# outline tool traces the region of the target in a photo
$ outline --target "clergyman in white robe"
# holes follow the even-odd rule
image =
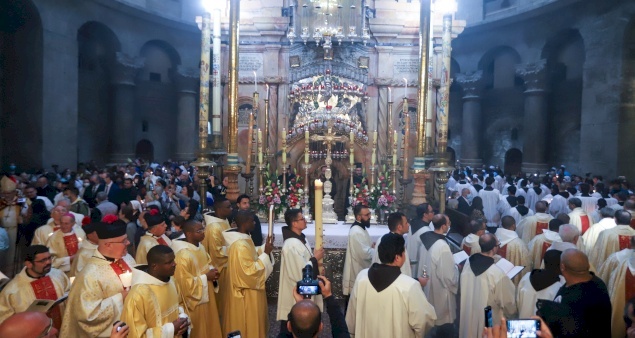
[[[593,249],[595,245],[600,234],[605,230],[611,229],[617,226],[614,218],[613,218],[615,211],[611,208],[606,207],[600,210],[602,218],[599,222],[595,224],[582,236],[584,243],[584,252],[588,255]]]
[[[483,201],[483,208],[484,214],[487,220],[489,227],[497,227],[499,223],[500,219],[500,215],[497,209],[498,203],[500,199],[500,193],[497,189],[493,189],[489,186],[479,191],[479,195]]]
[[[537,269],[525,275],[521,280],[518,286],[516,298],[519,312],[519,318],[528,318],[536,314],[536,301],[539,299],[553,300],[561,286],[566,282],[560,274],[560,253],[554,251],[545,255],[545,259],[546,265],[545,269]]]

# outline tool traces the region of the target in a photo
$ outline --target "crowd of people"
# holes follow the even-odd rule
[[[635,337],[635,252],[635,197],[624,177],[605,184],[601,177],[572,176],[563,168],[541,175],[510,177],[498,175],[495,168],[477,172],[469,167],[455,172],[448,182],[448,208],[464,214],[469,234],[456,246],[447,236],[453,226],[450,215],[438,213],[428,202],[417,206],[414,219],[396,211],[388,216],[388,233],[373,241],[369,233],[371,210],[360,203],[353,208],[355,220],[350,226],[342,279],[344,309],[335,298],[324,269],[325,248],[313,248],[303,233],[308,224],[300,209],[288,209],[284,215],[276,319],[281,327],[278,337],[317,337],[323,330],[322,311],[329,313],[332,337],[505,337],[507,320],[533,317],[541,322],[539,337]],[[250,196],[240,195],[234,205],[225,198],[226,185],[210,176],[205,197],[198,194],[199,181],[194,168],[183,163],[145,164],[137,161],[103,170],[83,167],[77,172],[8,173],[1,178],[0,233],[0,336],[59,337],[225,337],[239,331],[242,337],[267,337],[270,329],[265,282],[273,271],[273,237],[263,238],[258,217],[251,211]],[[307,293],[297,289],[299,280],[318,287]],[[200,208],[201,197],[213,209],[210,213]],[[485,308],[491,309],[492,325],[486,325]],[[508,267],[521,267],[516,274],[508,273]],[[464,251],[467,258],[458,259],[457,251]],[[36,308],[49,304],[42,313]]]

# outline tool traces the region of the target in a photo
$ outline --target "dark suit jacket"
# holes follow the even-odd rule
[[[104,191],[105,187],[103,183],[101,184],[97,184],[99,185],[92,184],[87,187],[86,187],[83,198],[89,205],[93,209],[96,205],[96,196],[98,192]],[[95,192],[93,192],[93,190],[97,185],[97,188]]]
[[[108,201],[109,201],[115,204],[119,209],[119,191],[120,189],[118,185],[114,182],[112,182],[112,185],[108,193]],[[104,190],[105,191],[106,190],[106,186],[105,185]]]
[[[471,213],[471,208],[469,203],[465,197],[461,196],[458,199],[458,208],[457,210],[462,213],[469,216]]]
[[[41,188],[37,188],[37,195],[40,196],[47,197],[52,202],[50,203],[54,203],[54,199],[57,194],[57,190],[53,187],[49,185],[45,186],[47,187]]]

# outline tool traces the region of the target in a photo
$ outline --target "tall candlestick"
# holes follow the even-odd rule
[[[355,134],[353,130],[351,130],[350,133],[350,152],[349,156],[350,164],[353,165],[354,163],[354,143],[355,137],[354,139]]]
[[[306,131],[305,129],[305,152],[304,156],[305,164],[309,165],[309,143],[310,141],[309,136],[310,138],[309,134],[308,127]]]
[[[407,97],[407,92],[408,82],[406,78],[404,78],[405,85],[404,90],[404,97]]]
[[[374,167],[376,162],[376,154],[377,136],[377,131],[374,131],[373,134],[373,144],[371,160],[371,166]]]
[[[409,142],[408,142],[410,130],[410,120],[409,113],[405,113],[405,132],[403,140],[403,145],[404,149],[403,154],[403,178],[404,180],[408,179],[409,175],[409,167],[408,152],[408,148]]]
[[[268,236],[267,240],[269,240],[270,241],[272,239],[274,223],[274,207],[273,203],[269,206],[268,217]]]
[[[388,102],[392,102],[392,92],[391,87],[388,87]]]
[[[398,139],[398,135],[396,129],[393,133],[393,143],[394,149],[392,158],[392,162],[393,166],[396,166],[397,162],[397,156],[398,150],[397,152]],[[405,137],[404,140],[405,142]]]
[[[283,128],[283,132],[282,149],[282,162],[283,166],[285,166],[287,157],[285,156],[287,155],[286,150],[286,128]]]
[[[323,182],[319,179],[314,180],[315,187],[314,191],[315,211],[314,217],[315,223],[315,249],[319,249],[323,247],[323,221],[322,210],[323,188]],[[318,262],[322,264],[322,259]]]
[[[262,136],[262,132],[260,128],[258,130],[258,154],[259,164],[263,164],[263,151]]]
[[[253,142],[253,112],[250,112],[249,120],[248,133],[247,151],[246,166],[246,173],[250,173],[251,169],[251,161]]]
[[[254,73],[254,92],[257,92],[257,74],[254,70],[253,75]]]

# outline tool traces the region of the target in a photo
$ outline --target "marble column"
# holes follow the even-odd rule
[[[515,73],[525,81],[525,92],[523,132],[524,136],[523,149],[523,159],[522,170],[528,173],[532,173],[539,169],[542,173],[548,168],[546,155],[547,139],[546,134],[548,125],[548,121],[547,117],[548,113],[546,89],[547,81],[546,59],[543,59],[536,62],[518,65]],[[538,137],[530,137],[530,135],[535,135]]]
[[[112,82],[115,87],[114,95],[115,99],[112,130],[112,149],[110,159],[111,163],[122,163],[126,162],[128,158],[133,158],[135,150],[134,127],[135,105],[135,79],[139,71],[144,65],[144,59],[139,57],[133,57],[123,53],[117,52],[112,78]]]
[[[481,120],[482,112],[481,101],[481,97],[484,84],[483,77],[483,72],[481,70],[468,74],[457,74],[456,79],[463,89],[463,116],[461,147],[461,164],[464,166],[479,167],[482,165],[481,146],[481,135],[483,131]]]
[[[191,161],[195,156],[195,151],[197,148],[197,140],[192,136],[197,134],[197,123],[196,119],[197,111],[197,102],[198,88],[200,84],[199,77],[199,70],[195,69],[178,66],[175,77],[178,101],[177,121],[176,150],[175,159],[179,161]]]
[[[392,137],[391,134],[395,127],[394,122],[389,121],[388,106],[388,86],[392,83],[392,78],[374,78],[375,85],[378,87],[378,94],[379,98],[378,103],[377,127],[378,137],[377,159],[379,163],[384,163],[386,157],[390,152],[390,141]],[[393,106],[393,116],[395,115]],[[392,126],[392,130],[390,130],[390,126]]]
[[[269,121],[265,122],[270,126],[266,138],[270,153],[274,154],[281,150],[281,147],[279,147],[278,140],[282,133],[282,129],[278,129],[279,125],[278,121],[280,114],[278,106],[278,85],[283,81],[281,77],[276,76],[274,77],[265,77],[265,83],[269,85]],[[273,161],[271,170],[280,169],[279,172],[281,172],[281,168],[278,168],[277,161]],[[280,164],[281,162],[281,156],[280,158]]]

